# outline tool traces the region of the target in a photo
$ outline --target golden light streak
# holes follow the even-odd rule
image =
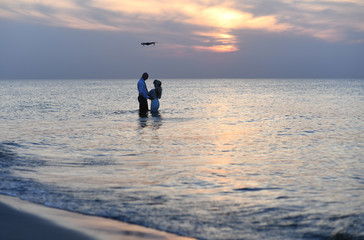
[[[228,52],[231,52],[240,50],[236,47],[237,40],[235,36],[227,33],[219,32],[197,32],[194,34],[199,36],[206,37],[210,40],[203,40],[203,42],[208,44],[211,43],[215,43],[215,45],[209,46],[196,46],[192,47],[196,50],[201,51]]]
[[[196,46],[192,47],[196,50],[203,51],[223,52],[233,52],[238,50],[238,48],[236,46],[232,45],[216,45],[214,46]]]

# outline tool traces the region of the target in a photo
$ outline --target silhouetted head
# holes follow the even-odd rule
[[[161,83],[162,84],[160,80],[157,79],[153,81],[154,86],[159,87],[161,87]]]
[[[160,100],[162,93],[162,89],[161,85],[162,85],[161,81],[156,79],[156,80],[153,81],[154,86],[156,91],[157,98],[159,98]]]
[[[143,80],[147,80],[149,76],[148,73],[145,72],[145,74],[144,72],[142,76]]]

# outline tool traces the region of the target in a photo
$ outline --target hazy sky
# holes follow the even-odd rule
[[[0,78],[139,78],[143,71],[148,71],[152,78],[313,78],[364,78],[364,0],[0,0]],[[157,41],[156,46],[140,46],[143,41]]]

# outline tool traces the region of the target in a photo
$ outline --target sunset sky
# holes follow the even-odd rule
[[[149,72],[152,78],[345,78],[364,78],[364,0],[358,0],[186,0],[50,0],[0,0],[0,79],[25,78],[138,78],[145,71]],[[141,46],[140,42],[157,41],[156,46]]]

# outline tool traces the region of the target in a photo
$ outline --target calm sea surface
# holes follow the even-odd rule
[[[159,114],[145,118],[139,118],[136,85],[138,79],[123,80],[0,80],[0,193],[15,196],[34,202],[71,211],[111,218],[201,239],[364,239],[364,80],[333,79],[193,79],[161,79],[163,90]],[[148,88],[152,89],[152,80],[147,80]]]

